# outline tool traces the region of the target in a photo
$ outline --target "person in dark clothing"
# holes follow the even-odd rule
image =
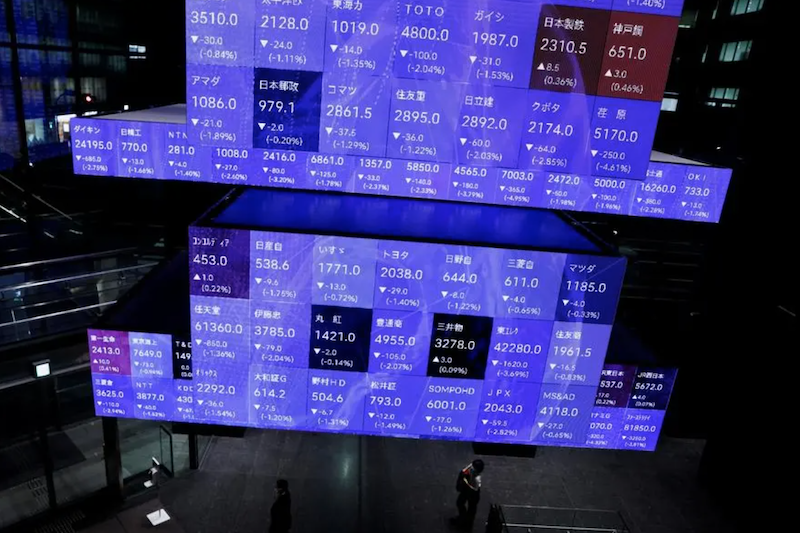
[[[284,479],[279,479],[276,483],[275,492],[275,499],[271,509],[271,520],[269,533],[288,533],[292,527],[291,504],[291,496],[289,489],[288,481]]]
[[[458,516],[450,521],[455,524],[467,529],[471,528],[477,511],[477,507],[480,499],[481,479],[481,474],[485,467],[484,462],[480,459],[476,459],[459,472],[456,485],[456,489],[458,493],[456,504],[458,511]]]

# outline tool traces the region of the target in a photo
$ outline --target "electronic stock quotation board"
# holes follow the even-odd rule
[[[625,258],[615,257],[193,226],[190,231],[191,338],[175,339],[169,335],[90,330],[89,341],[97,415],[269,428],[506,443],[654,451],[676,374],[675,370],[606,364],[605,356],[625,269]]]
[[[129,177],[174,179],[436,199],[718,222],[730,178],[730,170],[649,161],[683,0],[186,0],[187,104],[186,122],[169,123],[77,118],[72,127],[74,164],[76,173]]]

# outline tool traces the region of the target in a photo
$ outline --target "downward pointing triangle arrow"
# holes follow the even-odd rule
[[[199,36],[193,35],[192,34],[191,38],[194,44],[195,43],[198,41]]]
[[[313,176],[315,176],[317,172],[316,170],[311,170],[310,173]]]
[[[551,370],[555,368],[556,366],[556,364],[552,363],[550,365]]]
[[[76,159],[79,160],[80,160],[82,156],[80,155],[76,155]]]
[[[99,406],[103,404],[102,403],[101,401],[97,401],[97,405]]]
[[[315,348],[313,349],[315,353],[315,354],[319,354],[321,350],[320,348]]]
[[[568,305],[570,301],[568,300],[570,299],[562,299],[562,303],[565,305]]]
[[[549,196],[552,192],[552,190],[546,190],[546,192]]]
[[[221,168],[221,164],[217,163],[218,164],[215,164],[216,169],[220,170],[219,169]]]
[[[592,197],[594,199],[598,198],[597,197],[597,194],[594,194],[593,192]]]
[[[473,56],[469,56],[470,61],[473,65],[476,60],[477,60],[477,56],[471,55]]]
[[[500,362],[497,360],[493,360],[491,361],[493,365],[494,366],[495,366]]]
[[[638,197],[636,198],[637,202],[641,202],[642,200],[642,198]]]
[[[509,297],[508,295],[503,295],[502,297],[504,301],[508,301]]]
[[[204,400],[200,399],[201,400],[197,400],[198,405],[202,405],[204,402]]]
[[[540,427],[538,428],[542,428],[544,424],[543,422],[539,422],[536,424]]]
[[[265,128],[266,124],[264,123],[258,123],[259,129],[262,130]]]
[[[530,151],[532,149],[533,145],[532,143],[528,143],[525,145],[527,150]]]
[[[405,180],[408,184],[409,182],[410,184],[411,178],[405,178]]]
[[[383,293],[386,291],[386,287],[380,286],[382,287],[379,287],[380,292]]]
[[[687,204],[687,202],[683,201],[681,203],[683,207],[684,205],[684,208]]]
[[[337,48],[338,50],[338,45],[334,44],[332,44],[331,43],[330,48],[333,51],[331,52],[336,52]]]
[[[361,179],[365,178],[364,177],[364,174],[358,174],[358,178]]]
[[[128,159],[126,158],[122,158],[123,163],[127,163]]]
[[[254,344],[254,345],[256,349],[260,349],[262,345],[260,344]]]
[[[398,132],[393,132],[393,137],[396,139],[398,139],[401,134]]]
[[[500,187],[501,191],[504,191],[506,187],[502,185]]]
[[[467,140],[466,138],[460,138],[460,143],[461,141],[462,146],[466,144]]]
[[[174,162],[172,161],[170,161],[168,162],[170,166],[173,166],[174,164]]]
[[[327,133],[328,134],[330,135],[332,133],[333,127],[326,127],[325,129]]]
[[[448,291],[441,291],[442,296],[445,297],[448,295]]]
[[[317,282],[318,288],[322,289],[324,287],[325,283],[323,282],[318,282],[318,284]]]
[[[267,167],[262,167],[262,169],[264,173],[268,173],[269,172],[269,168]]]
[[[458,187],[458,183],[459,182],[456,181],[452,182],[454,187]]]
[[[256,283],[259,284],[264,280],[261,278],[255,278]]]
[[[375,415],[375,413],[371,412],[368,413],[368,414],[370,418],[373,418]]]
[[[261,46],[264,47],[267,45],[268,41],[269,40],[262,39],[261,41],[260,39]]]
[[[260,408],[260,404],[254,404],[255,409],[258,410]]]
[[[312,408],[311,410],[312,414],[316,414],[318,410],[316,408]]]
[[[430,422],[432,418],[432,416],[427,416],[425,417],[428,422]]]
[[[380,356],[380,352],[373,352],[374,357],[377,358]]]
[[[598,152],[598,150],[592,149],[591,152],[592,156],[596,156]]]
[[[486,425],[488,423],[488,419],[483,419],[482,421],[483,425]]]
[[[137,404],[137,408],[140,409],[142,409],[142,404]]]
[[[400,50],[400,53],[402,57],[406,57],[406,56],[408,52],[407,50]]]
[[[200,345],[202,344],[202,340],[200,339],[196,339],[195,342],[196,345]]]
[[[198,124],[199,120],[200,119],[194,118],[190,120],[192,121],[191,122],[196,126]]]

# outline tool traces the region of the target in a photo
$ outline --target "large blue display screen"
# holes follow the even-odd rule
[[[651,450],[655,447],[675,372],[605,365],[605,356],[625,267],[623,258],[480,247],[199,227],[190,230],[191,340],[177,342],[167,336],[90,331],[95,398],[99,415],[186,421],[255,427],[491,442]]]
[[[314,153],[361,158],[391,159],[399,169],[402,161],[435,162],[444,178],[460,166],[548,171],[640,180],[645,179],[683,0],[648,2],[621,0],[480,0],[372,1],[308,0],[303,2],[186,0],[186,17],[188,134],[194,145],[261,149],[277,157],[291,151],[294,163],[304,164]],[[387,174],[381,182],[389,186],[395,178]],[[419,194],[435,197],[433,189]]]

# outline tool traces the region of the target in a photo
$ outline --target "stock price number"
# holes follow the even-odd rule
[[[505,47],[515,48],[519,46],[519,37],[516,35],[509,35],[504,33],[484,32],[473,32],[474,44],[481,44],[486,46]]]
[[[256,336],[264,336],[282,338],[293,338],[296,336],[296,332],[295,328],[286,328],[278,326],[271,326],[255,325],[253,331]]]
[[[223,12],[203,11],[193,10],[190,14],[190,23],[195,24],[221,26],[237,26],[239,21],[239,15],[236,13],[232,13],[228,14]]]
[[[330,117],[345,118],[356,118],[371,119],[373,115],[373,107],[365,107],[336,104],[328,104],[326,110],[326,116]]]
[[[391,334],[379,334],[374,339],[374,343],[389,346],[415,346],[416,342],[416,337],[410,336]]]
[[[490,413],[520,414],[523,412],[523,406],[519,404],[497,403],[490,403],[488,402],[484,404],[483,412]]]
[[[304,17],[300,18],[288,16],[263,15],[260,27],[263,28],[280,30],[301,31],[306,31],[309,29],[310,23],[309,19]]]
[[[295,102],[290,101],[286,102],[279,100],[261,99],[258,103],[261,112],[287,114],[293,114],[295,110]]]
[[[587,43],[582,41],[580,42],[572,40],[549,38],[541,38],[540,45],[540,50],[547,52],[556,52],[582,55],[587,52]]]
[[[193,258],[192,262],[199,265],[208,266],[217,266],[224,267],[228,265],[228,257],[223,255],[207,254],[196,254]]]
[[[356,332],[347,332],[332,330],[314,330],[315,340],[322,340],[330,342],[341,342],[354,343],[357,338]]]
[[[487,117],[472,115],[463,115],[461,126],[467,128],[474,128],[488,130],[497,130],[504,131],[508,129],[508,120],[504,118],[497,119],[493,117]]]
[[[340,404],[344,402],[344,396],[341,394],[335,395],[332,393],[328,393],[320,391],[313,391],[311,394],[311,399],[312,401],[332,403],[338,403]]]
[[[329,274],[347,276],[359,276],[362,271],[362,267],[359,265],[351,265],[339,263],[321,262],[318,265],[320,274]]]
[[[228,395],[232,396],[236,394],[236,389],[234,385],[227,385],[204,383],[197,383],[195,386],[195,393],[206,394]]]
[[[226,322],[198,321],[195,325],[195,331],[201,332],[235,334],[242,334],[244,330],[243,326],[240,324],[234,324]]]
[[[575,281],[567,280],[567,290],[572,291],[577,291],[585,293],[604,293],[607,289],[607,284],[603,282]]]
[[[477,273],[472,273],[468,274],[455,272],[456,273],[444,272],[442,279],[445,282],[461,283],[472,284],[476,284],[478,281],[478,277]]]
[[[553,352],[555,356],[573,357],[591,357],[592,353],[592,348],[588,347],[583,349],[579,346],[563,346],[554,345],[553,348]]]
[[[259,398],[263,397],[265,398],[286,399],[286,391],[283,389],[276,389],[256,388],[253,392],[254,396]]]
[[[445,349],[466,351],[470,351],[476,348],[476,340],[471,340],[448,338],[436,338],[434,341],[434,348],[439,349]]]
[[[409,268],[381,267],[379,277],[383,278],[412,280],[421,281],[423,278],[424,274],[423,270],[419,269],[414,270]]]
[[[277,259],[272,259],[256,258],[255,263],[255,269],[272,270],[277,270],[288,271],[290,268],[290,264],[288,260],[280,261]]]
[[[526,343],[498,342],[494,347],[495,352],[506,353],[531,354],[537,355],[542,353],[542,346],[538,344],[534,345]]]
[[[192,96],[192,103],[194,107],[204,109],[236,110],[237,106],[237,99],[232,97],[226,99],[222,97],[206,96]]]
[[[400,407],[402,403],[402,399],[400,397],[382,396],[370,396],[370,405],[375,405],[383,407]]]

